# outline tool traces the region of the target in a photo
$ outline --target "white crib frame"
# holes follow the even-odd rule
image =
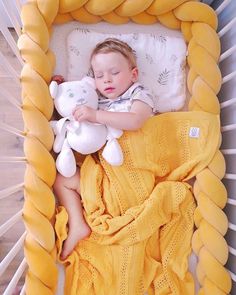
[[[19,16],[20,10],[22,4],[20,0],[6,1],[8,0],[1,0],[5,11],[0,11],[0,29],[11,49],[17,58],[20,65],[24,64],[17,48],[16,43],[9,30],[8,25],[4,22],[3,14],[7,14],[16,33],[19,36],[21,32],[21,25]],[[25,231],[12,248],[0,263],[0,278],[15,257],[23,248],[24,239],[26,235]],[[12,294],[27,266],[25,257],[20,264],[4,292],[3,295],[8,295]],[[0,65],[4,67],[9,76],[13,78],[17,86],[21,86],[19,81],[20,73],[15,71],[3,54],[0,51]],[[4,224],[0,225],[0,238],[8,231],[12,228],[14,224],[20,221],[22,216],[22,209],[14,215],[10,217]],[[0,191],[0,199],[8,198],[15,193],[23,190],[24,183],[19,183]],[[0,95],[20,111],[21,111],[21,103],[18,98],[12,97],[7,90],[0,88]],[[24,132],[2,122],[0,122],[0,129],[24,138]],[[0,162],[26,163],[26,157],[18,157],[0,156]],[[235,17],[218,32],[219,37],[221,38],[232,29],[236,22],[236,17]],[[236,44],[221,54],[219,62],[221,63],[230,56],[236,56]],[[221,109],[231,107],[236,105],[236,97],[232,97],[220,103]],[[216,12],[219,16],[228,6],[232,0],[224,0],[220,6],[216,10]],[[232,130],[236,130],[236,123],[232,123],[221,127],[222,133],[227,132]],[[223,84],[236,78],[236,74],[236,70],[223,77]],[[236,143],[234,148],[220,150],[225,155],[236,155]],[[228,171],[223,178],[236,181],[236,174]],[[236,199],[230,196],[229,197],[227,203],[236,207]],[[229,221],[229,228],[234,232],[236,232],[236,224]],[[231,270],[229,270],[234,284],[236,284],[236,274]],[[234,256],[236,256],[236,249],[229,246],[229,252]],[[24,285],[19,295],[25,294],[25,287]]]

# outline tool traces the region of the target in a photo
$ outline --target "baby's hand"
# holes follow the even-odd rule
[[[58,83],[56,84],[60,84],[64,82],[65,82],[64,77],[61,75],[55,75],[53,76],[51,81],[55,81]]]
[[[85,106],[79,106],[74,110],[72,114],[73,114],[74,119],[79,122],[86,121],[92,122],[93,123],[97,123],[96,118],[96,116],[97,110],[95,110],[89,107]]]

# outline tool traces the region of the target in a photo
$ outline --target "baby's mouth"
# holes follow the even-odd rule
[[[114,91],[115,88],[113,87],[107,87],[106,89],[105,87],[105,92],[109,93]]]

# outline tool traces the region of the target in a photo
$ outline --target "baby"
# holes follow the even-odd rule
[[[99,109],[95,110],[85,106],[81,106],[76,108],[73,113],[74,119],[80,122],[86,121],[108,125],[115,128],[125,130],[136,130],[142,127],[145,122],[153,113],[154,103],[151,95],[138,81],[138,72],[135,55],[131,47],[126,43],[114,38],[109,38],[95,46],[90,58],[91,66],[95,80],[96,87],[100,95],[99,104]],[[60,204],[64,206],[68,213],[68,236],[64,243],[61,255],[61,259],[65,259],[73,250],[77,243],[90,235],[91,231],[83,216],[83,210],[80,197],[80,173],[78,168],[76,174],[70,178],[66,178],[58,173],[56,179],[54,186],[54,190]],[[55,76],[54,80],[61,82],[61,76]]]

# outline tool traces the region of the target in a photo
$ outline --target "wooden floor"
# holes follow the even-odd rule
[[[23,182],[24,170],[24,163],[0,163],[0,190],[7,188],[9,186]],[[23,141],[21,137],[11,134],[0,129],[1,140],[0,149],[0,156],[23,156]],[[4,223],[7,219],[22,209],[23,203],[23,191],[21,191],[4,199],[0,200],[0,225]],[[20,111],[0,95],[0,121],[13,126],[18,129],[23,130],[23,124]],[[23,221],[18,223],[0,238],[0,260],[2,260],[22,234],[24,231]],[[4,68],[0,67],[0,88],[6,90],[20,101],[21,91],[15,80],[11,78]],[[7,270],[0,278],[0,294],[3,294],[3,292],[23,258],[23,249],[20,252],[9,266]],[[0,50],[16,70],[20,73],[21,66],[2,35],[0,35]],[[22,278],[18,285],[21,285],[24,283]],[[16,34],[12,33],[15,39],[17,38]]]

